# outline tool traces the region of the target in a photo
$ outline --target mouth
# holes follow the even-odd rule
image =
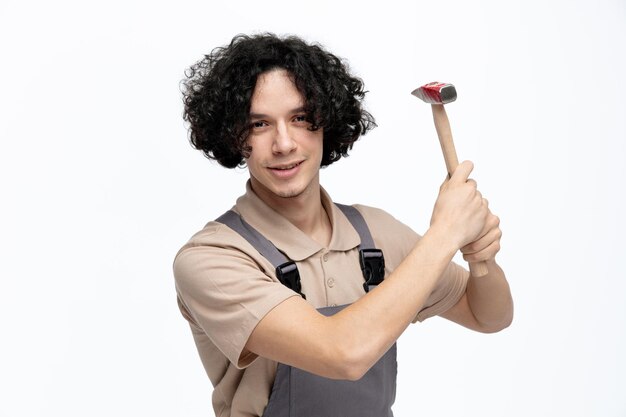
[[[269,171],[273,174],[274,177],[280,180],[289,180],[295,178],[300,170],[300,167],[304,160],[299,161],[285,164],[279,164],[273,165],[268,167]]]
[[[300,161],[292,163],[288,164],[284,164],[271,166],[269,168],[273,170],[285,171],[293,169],[298,166],[305,161]]]

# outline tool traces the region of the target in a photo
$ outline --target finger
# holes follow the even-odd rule
[[[498,241],[501,239],[502,233],[500,229],[496,227],[488,230],[486,234],[481,237],[473,242],[461,248],[461,252],[465,255],[469,255],[478,253],[484,250],[490,246],[494,241]]]
[[[468,262],[477,262],[486,261],[494,258],[497,253],[499,252],[500,248],[500,242],[501,241],[497,240],[492,242],[489,246],[478,252],[470,254],[464,254],[463,259]]]
[[[458,165],[450,179],[451,183],[461,184],[467,182],[469,175],[472,171],[474,167],[473,163],[470,161],[465,161]]]
[[[493,229],[494,229],[498,228],[500,223],[500,219],[496,216],[489,212],[488,212],[486,220],[483,228],[475,241],[477,241],[482,238]],[[500,233],[501,235],[501,230]]]
[[[486,234],[488,230],[495,229],[499,229],[500,222],[500,218],[492,213],[490,211],[486,220],[485,228],[486,228],[485,234]]]
[[[474,190],[472,197],[473,201],[476,205],[482,209],[484,206],[484,200],[480,191],[476,190]],[[485,220],[488,213],[486,211],[485,214]]]

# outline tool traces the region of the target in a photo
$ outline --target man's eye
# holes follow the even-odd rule
[[[265,122],[261,121],[254,121],[256,122],[252,122],[252,124],[251,124],[253,128],[261,128],[265,126],[266,125]]]
[[[299,122],[306,122],[306,115],[299,115],[294,117],[294,121]]]

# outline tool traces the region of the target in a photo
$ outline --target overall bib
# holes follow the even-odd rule
[[[322,377],[285,364],[279,363],[268,404],[262,417],[393,417],[391,407],[395,400],[397,368],[396,355],[396,343],[378,360],[362,378],[356,381],[338,380]],[[301,289],[300,279],[296,263],[291,261],[268,240],[233,211],[229,211],[215,220],[226,225],[241,235],[275,267],[277,276],[282,283],[306,298]],[[384,260],[382,251],[376,249],[368,227],[360,213],[354,207],[336,204],[341,209],[360,236],[359,259],[364,278],[364,291],[368,292],[384,280]],[[348,305],[318,308],[319,312],[327,316],[333,315]]]

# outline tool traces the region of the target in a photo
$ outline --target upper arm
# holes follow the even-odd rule
[[[471,309],[467,299],[467,293],[464,293],[462,296],[454,306],[439,315],[440,316],[475,331],[486,332],[486,329],[478,322]]]
[[[428,318],[439,315],[443,317],[445,313],[451,311],[451,314],[458,313],[463,306],[461,300],[465,293],[469,276],[469,272],[454,262],[450,262],[436,286],[426,301],[423,307],[417,315],[414,321],[423,321]]]
[[[484,332],[485,330],[477,320],[470,307],[467,296],[467,284],[469,277],[469,272],[464,268],[457,264],[452,262],[447,269],[445,275],[444,280],[451,282],[457,282],[462,283],[461,287],[457,286],[457,290],[461,290],[460,296],[456,297],[457,301],[451,306],[446,308],[442,311],[437,313],[439,316],[475,331]]]
[[[500,270],[497,274],[479,278],[467,285],[463,295],[453,307],[439,315],[473,330],[485,333],[492,333],[497,332],[508,326],[512,319],[512,303],[508,286],[500,268],[494,263],[493,270]],[[487,317],[489,321],[479,320],[474,311],[481,317]],[[468,296],[468,292],[471,296],[471,304]]]
[[[257,356],[244,353],[244,347],[250,335],[260,320],[271,310],[285,300],[293,297],[297,294],[268,275],[261,262],[266,262],[271,267],[264,259],[255,259],[243,251],[206,244],[189,247],[179,253],[174,262],[174,273],[178,297],[186,318],[205,333],[213,344],[236,366],[242,368],[250,364]]]

